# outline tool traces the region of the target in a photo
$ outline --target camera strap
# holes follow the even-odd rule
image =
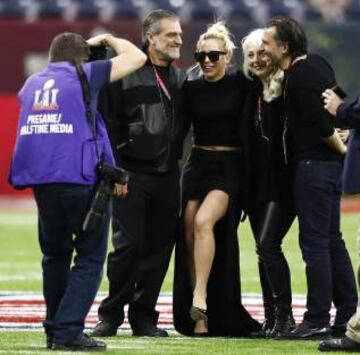
[[[78,75],[82,90],[84,105],[85,105],[85,109],[86,117],[90,125],[92,132],[95,146],[96,154],[99,162],[101,160],[97,144],[96,142],[97,134],[96,122],[95,117],[91,108],[91,96],[89,84],[87,77],[81,64],[76,64],[76,70]]]

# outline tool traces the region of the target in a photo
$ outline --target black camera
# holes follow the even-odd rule
[[[103,161],[100,161],[97,166],[97,172],[100,179],[95,195],[92,201],[90,209],[85,218],[83,225],[83,230],[89,232],[96,230],[98,228],[102,218],[108,206],[109,199],[113,195],[114,187],[115,183],[122,184],[127,184],[129,180],[129,173],[125,170],[121,168],[111,165]]]
[[[98,60],[102,60],[107,58],[107,47],[103,45],[98,45],[100,46],[90,46],[90,53],[88,61],[90,62]]]

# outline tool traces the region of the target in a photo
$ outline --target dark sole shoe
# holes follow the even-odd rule
[[[100,341],[98,341],[92,338],[85,334],[82,334],[80,338],[77,340],[67,343],[63,343],[53,342],[51,350],[68,351],[106,351],[107,346],[104,342]]]
[[[330,337],[331,335],[330,327],[316,328],[304,327],[300,327],[290,332],[279,335],[275,338],[273,339],[282,340],[322,340]]]
[[[332,337],[337,338],[335,337],[339,338],[345,336],[346,330],[347,330],[346,325],[347,324],[338,324],[331,326],[331,333]]]
[[[167,337],[169,336],[167,332],[168,331],[166,331],[162,329],[157,328],[156,330],[144,332],[133,332],[132,336],[139,337]]]
[[[79,351],[94,352],[102,352],[106,351],[107,347],[106,346],[88,347],[76,346],[65,344],[58,344],[54,343],[51,349],[51,350],[60,351],[71,351],[75,352]]]
[[[262,330],[259,331],[250,333],[248,336],[249,338],[256,339],[262,339],[269,338],[269,339],[271,338],[269,334],[269,332],[266,332]]]
[[[348,338],[348,337],[345,336],[339,339],[332,339],[321,341],[318,347],[318,350],[324,352],[360,352],[360,344],[355,342]]]
[[[118,326],[108,322],[102,321],[101,321],[97,323],[95,327],[92,331],[91,334],[92,337],[107,337],[116,336],[117,332]]]
[[[285,340],[306,341],[316,340],[320,341],[324,340],[329,339],[330,335],[329,334],[325,335],[312,335],[304,337],[289,336],[288,334],[283,334],[285,335],[277,335],[276,337],[270,338],[274,340],[280,340],[278,341]]]
[[[260,330],[252,332],[247,336],[250,338],[256,339],[258,338],[262,338],[262,339],[271,337],[271,332],[273,329],[275,325],[275,320],[272,318],[267,318],[263,323]]]
[[[201,320],[205,321],[206,324],[208,320],[207,311],[208,310],[203,309],[198,307],[192,306],[190,310],[190,316],[192,320],[196,322]]]
[[[202,332],[200,333],[193,333],[193,337],[199,337],[203,338],[206,337],[210,337],[211,335],[207,332]]]
[[[48,336],[47,334],[46,339],[46,348],[48,349],[52,349],[53,342],[53,338],[52,336]]]

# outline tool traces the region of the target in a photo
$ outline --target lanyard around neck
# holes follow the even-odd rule
[[[169,91],[164,82],[160,76],[157,70],[153,64],[153,69],[154,73],[157,83],[169,101],[171,101],[171,95]]]

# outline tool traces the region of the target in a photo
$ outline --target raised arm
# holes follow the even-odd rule
[[[110,76],[110,82],[116,81],[135,71],[140,68],[145,64],[147,57],[143,51],[130,42],[124,39],[118,38],[110,34],[104,34],[93,37],[86,41],[90,46],[94,46],[103,45],[108,46],[114,49],[117,55],[111,59],[112,65]]]

